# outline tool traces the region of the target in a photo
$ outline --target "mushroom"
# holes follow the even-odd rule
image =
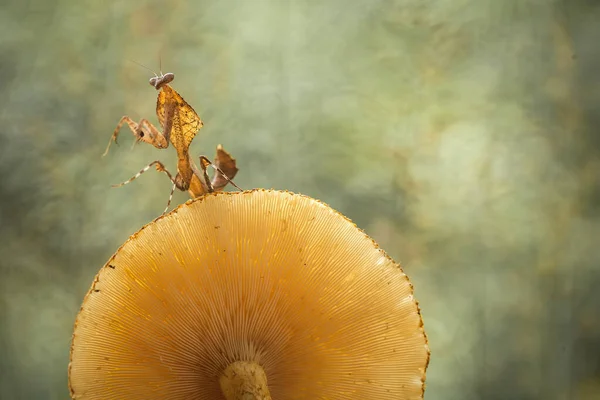
[[[72,399],[277,399],[423,399],[425,373],[430,355],[419,309],[413,295],[413,287],[399,265],[348,219],[316,199],[288,192],[258,189],[244,192],[214,193],[190,201],[142,228],[120,247],[99,272],[83,302],[75,323],[69,368],[69,385]]]

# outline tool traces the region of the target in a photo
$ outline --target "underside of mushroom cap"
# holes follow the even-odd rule
[[[323,203],[305,196],[274,190],[251,191],[212,194],[191,201],[147,225],[129,239],[99,272],[83,303],[75,324],[68,381],[74,399],[224,399],[219,381],[227,367],[238,361],[254,363],[263,368],[272,399],[422,399],[429,350],[418,306],[410,282],[398,264],[389,258],[369,237],[346,218]]]

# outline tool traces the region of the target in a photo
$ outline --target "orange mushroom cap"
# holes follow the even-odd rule
[[[219,382],[227,366],[242,361],[262,366],[272,399],[422,399],[429,351],[418,305],[413,296],[413,288],[400,266],[387,256],[369,237],[346,218],[323,203],[302,195],[272,190],[253,190],[244,192],[216,193],[193,200],[147,225],[129,239],[99,272],[83,302],[75,324],[69,369],[69,385],[73,399],[225,399]]]

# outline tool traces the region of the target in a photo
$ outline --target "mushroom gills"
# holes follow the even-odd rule
[[[81,306],[74,328],[69,369],[70,398],[81,400],[286,400],[314,399],[343,400],[422,400],[430,349],[411,283],[402,268],[346,217],[313,198],[288,192],[258,189],[244,192],[221,192],[194,199],[145,226],[118,249],[96,276]]]

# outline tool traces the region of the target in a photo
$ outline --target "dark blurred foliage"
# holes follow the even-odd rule
[[[236,182],[244,188],[269,187],[301,192],[325,201],[354,220],[402,264],[414,283],[433,350],[425,396],[430,399],[600,399],[600,132],[600,45],[600,4],[587,0],[513,0],[207,1],[169,1],[13,0],[0,5],[0,140],[0,398],[5,399],[63,399],[67,397],[67,362],[72,325],[82,299],[98,269],[128,236],[162,212],[171,186],[165,177],[152,171],[125,188],[111,189],[110,185],[124,180],[157,158],[174,167],[174,151],[139,145],[130,151],[132,136],[124,129],[120,144],[103,159],[99,158],[120,116],[155,120],[156,91],[146,83],[151,73],[128,60],[149,66],[177,73],[173,85],[206,121],[192,146],[194,154],[211,154],[220,142],[239,160],[240,172]],[[174,200],[184,202],[187,196],[180,192]]]

